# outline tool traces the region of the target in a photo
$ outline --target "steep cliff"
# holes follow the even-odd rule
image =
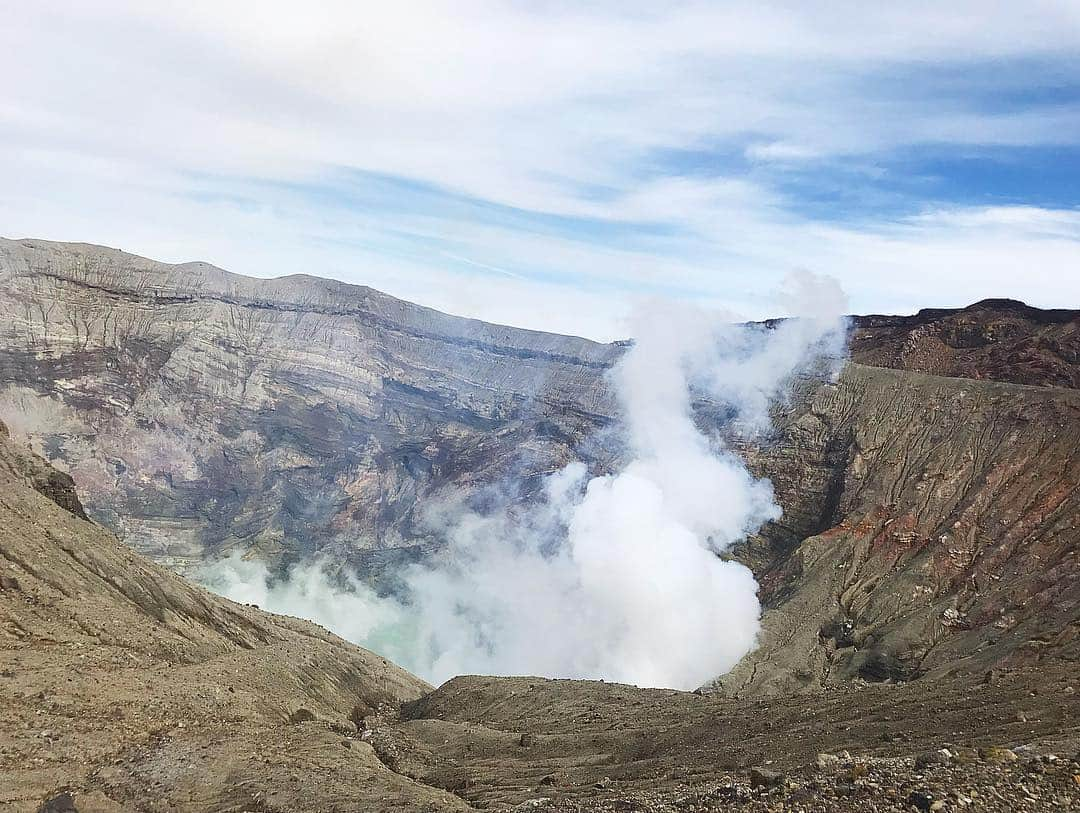
[[[235,276],[203,263],[170,266],[101,247],[0,240],[0,416],[79,482],[90,513],[138,550],[179,570],[231,547],[251,548],[282,566],[318,551],[373,571],[417,552],[425,537],[413,513],[422,500],[449,485],[495,480],[508,473],[525,485],[583,452],[586,441],[608,420],[614,407],[600,375],[620,353],[620,347],[455,318],[360,287],[305,276],[266,281]]]
[[[758,572],[765,611],[762,645],[722,682],[732,691],[792,691],[838,679],[899,680],[960,669],[981,675],[995,666],[1080,656],[1080,391],[940,377],[849,364],[836,385],[813,385],[798,393],[789,411],[778,416],[777,434],[770,443],[743,450],[755,470],[772,478],[786,515],[738,552]]]

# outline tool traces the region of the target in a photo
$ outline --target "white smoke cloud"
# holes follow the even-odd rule
[[[806,315],[771,327],[737,326],[704,312],[653,306],[634,323],[636,342],[612,372],[612,380],[622,405],[628,461],[617,473],[590,478],[583,465],[575,462],[547,479],[541,498],[526,506],[507,499],[483,512],[470,509],[462,496],[428,507],[425,523],[447,543],[431,561],[405,571],[406,598],[380,598],[355,580],[345,589],[331,585],[317,562],[293,570],[289,581],[268,584],[263,566],[234,559],[219,564],[205,578],[220,593],[276,611],[312,618],[347,638],[374,649],[436,683],[460,673],[518,674],[605,679],[651,686],[693,688],[729,670],[755,645],[760,611],[753,574],[743,565],[720,558],[730,546],[781,514],[768,481],[756,479],[717,436],[703,433],[694,423],[693,397],[704,394],[728,409],[743,430],[756,433],[768,425],[768,406],[799,371],[841,354],[845,335],[840,314],[846,303],[830,281],[802,274],[785,287],[789,310]]]

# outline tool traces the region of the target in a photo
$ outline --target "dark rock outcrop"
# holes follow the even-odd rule
[[[0,470],[22,481],[31,488],[47,497],[62,508],[82,519],[88,518],[76,491],[74,481],[70,475],[57,470],[40,459],[28,454],[13,453],[7,426],[0,421]]]
[[[851,345],[852,356],[863,364],[955,377],[993,380],[1040,386],[1080,387],[1080,312],[1066,309],[1048,310],[1035,308],[1014,300],[987,299],[961,309],[923,309],[913,316],[856,316]]]

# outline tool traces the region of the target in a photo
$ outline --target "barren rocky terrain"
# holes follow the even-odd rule
[[[847,684],[808,701],[793,697],[741,703],[720,697],[591,682],[457,677],[421,700],[405,705],[399,725],[375,730],[372,742],[386,761],[411,776],[455,791],[478,806],[524,805],[525,810],[895,810],[971,808],[977,810],[1068,809],[1080,799],[1080,783],[1075,780],[1080,707],[1075,698],[1075,673],[1059,667],[1044,671],[1018,670],[983,684],[931,679],[894,687]]]
[[[995,672],[980,681],[938,676],[887,687],[852,680],[814,695],[751,700],[593,682],[513,678],[458,677],[435,691],[392,665],[311,625],[216,598],[126,548],[108,533],[80,516],[71,481],[0,434],[0,811],[263,811],[520,810],[557,811],[1073,809],[1080,799],[1080,716],[1074,664],[1052,662]]]
[[[953,377],[996,380],[1022,384],[1076,388],[1080,385],[1080,321],[1075,310],[1034,308],[1016,301],[991,299],[957,310],[927,308],[912,316],[861,316],[856,319],[857,329],[852,336],[852,353],[861,363]]]
[[[766,609],[763,645],[722,682],[732,692],[811,690],[833,679],[907,680],[920,675],[963,671],[978,675],[996,666],[1037,663],[1046,659],[1077,659],[1080,647],[1080,390],[941,377],[850,364],[837,384],[809,386],[778,419],[776,442],[743,449],[753,468],[773,479],[786,515],[738,552],[758,573]]]
[[[423,695],[431,687],[378,656],[355,647],[306,622],[271,615],[215,597],[135,553],[81,515],[70,479],[34,459],[0,428],[0,810],[35,810],[46,799],[67,791],[75,795],[79,811],[162,810],[331,810],[462,809],[455,797],[419,785],[387,769],[366,743],[344,739],[357,731],[355,722]]]
[[[283,570],[317,552],[379,585],[434,546],[417,517],[426,501],[442,492],[513,480],[526,500],[541,475],[577,459],[599,473],[619,464],[615,401],[604,376],[626,347],[460,320],[362,288],[308,277],[259,282],[200,263],[171,266],[95,246],[0,240],[0,413],[12,432],[0,441],[0,810],[69,810],[128,810],[534,809],[539,810],[1035,810],[1075,808],[1079,796],[1077,668],[1080,651],[1080,314],[991,299],[962,309],[852,318],[851,359],[837,380],[801,378],[773,411],[773,431],[747,439],[729,425],[724,405],[700,399],[694,409],[700,428],[731,443],[755,473],[771,479],[784,515],[732,552],[758,576],[764,610],[761,646],[699,695],[590,682],[460,677],[437,689],[314,626],[215,598],[175,575],[225,551],[245,551]]]

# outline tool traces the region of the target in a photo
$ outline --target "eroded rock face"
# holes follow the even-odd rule
[[[20,454],[10,451],[15,448],[10,439],[9,431],[4,423],[0,420],[0,444],[4,444],[0,451],[0,471],[23,483],[48,498],[65,510],[82,519],[88,519],[76,491],[74,482],[70,475],[59,471],[31,454]]]
[[[792,410],[781,418],[774,443],[744,450],[754,469],[772,477],[786,516],[738,552],[758,572],[765,611],[762,646],[721,682],[728,691],[792,691],[854,676],[870,681],[899,680],[957,670],[981,673],[993,667],[1080,654],[1080,391],[950,379],[850,364],[836,385],[813,386],[800,393]]]
[[[610,419],[614,405],[601,375],[621,352],[621,347],[454,318],[359,287],[305,276],[263,281],[239,277],[201,263],[169,266],[100,247],[0,240],[0,410],[18,434],[35,438],[35,448],[76,478],[91,514],[136,549],[181,570],[225,549],[250,549],[283,566],[317,551],[370,570],[418,555],[426,536],[416,508],[450,486],[467,487],[504,478],[525,484],[583,454],[603,466],[601,450],[589,455],[586,442]]]
[[[75,516],[11,472],[48,467],[14,443],[0,441],[0,810],[96,811],[163,810],[191,813],[250,811],[470,811],[475,809],[570,811],[803,808],[851,811],[890,807],[915,795],[971,799],[994,798],[1009,810],[1028,806],[1034,781],[1041,801],[1072,810],[1080,792],[1072,778],[1080,763],[1057,755],[1075,753],[1074,667],[1066,662],[1012,670],[986,686],[951,675],[896,687],[846,685],[815,699],[788,697],[753,701],[592,681],[547,680],[530,677],[457,677],[434,691],[417,678],[309,623],[270,614],[213,596],[130,550],[97,525]]]
[[[424,527],[422,510],[446,492],[501,481],[519,483],[525,497],[544,474],[578,458],[600,473],[618,462],[614,399],[603,375],[626,348],[449,317],[363,288],[305,276],[258,282],[199,263],[170,266],[99,247],[0,240],[0,415],[81,486],[88,513],[141,551],[180,570],[228,549],[251,550],[281,567],[317,552],[370,574],[391,573],[435,543]],[[799,381],[790,402],[777,406],[775,434],[737,445],[756,473],[771,478],[785,515],[735,552],[759,574],[766,611],[761,646],[722,682],[726,690],[747,693],[812,689],[840,679],[897,680],[954,669],[972,670],[1077,654],[1078,588],[1078,314],[992,300],[962,310],[854,319],[851,363],[837,382]],[[704,407],[698,417],[706,429],[724,431],[722,412]]]

